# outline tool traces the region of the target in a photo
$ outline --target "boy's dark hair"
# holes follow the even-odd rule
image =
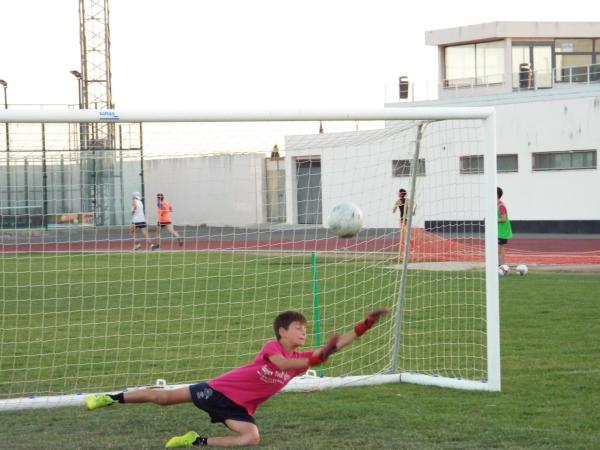
[[[279,341],[281,337],[279,334],[279,328],[283,327],[286,331],[289,328],[290,324],[296,321],[306,325],[307,321],[303,314],[297,311],[288,310],[279,314],[275,319],[273,323],[274,332],[277,339]]]
[[[503,192],[502,188],[498,187],[497,188],[497,198],[500,199],[502,197],[503,193]]]
[[[407,193],[407,192],[404,188],[400,188],[402,189],[399,189],[399,193]]]

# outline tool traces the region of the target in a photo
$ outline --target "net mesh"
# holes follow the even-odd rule
[[[98,142],[95,124],[10,124],[10,149],[0,167],[2,209],[0,259],[2,274],[0,332],[0,399],[116,390],[153,383],[158,377],[174,384],[203,381],[251,361],[267,339],[273,339],[272,321],[277,314],[290,308],[304,312],[309,324],[308,348],[318,347],[329,335],[346,332],[369,311],[386,305],[393,310],[391,316],[335,357],[318,374],[335,377],[389,372],[393,358],[398,358],[397,371],[476,380],[486,379],[486,326],[483,236],[483,175],[460,172],[460,157],[484,153],[481,121],[441,121],[425,125],[418,163],[413,163],[417,125],[410,121],[380,122],[271,122],[267,123],[105,124]],[[327,231],[327,216],[335,204],[351,200],[364,211],[364,229],[352,239],[340,239]],[[135,242],[130,235],[133,191],[142,193],[149,235],[136,228]],[[162,193],[173,209],[170,215],[173,227],[157,227],[157,193]],[[394,208],[399,187],[408,190],[403,222]],[[408,269],[403,271],[403,241],[410,232]],[[410,230],[405,223],[411,209],[415,210]],[[405,276],[406,294],[400,298],[401,277]],[[416,189],[411,191],[411,173],[416,173]]]

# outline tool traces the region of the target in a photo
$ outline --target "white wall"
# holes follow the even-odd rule
[[[519,173],[498,174],[498,182],[504,189],[506,202],[510,207],[509,213],[513,219],[524,220],[600,220],[600,199],[596,196],[600,189],[600,173],[599,169],[532,172],[531,153],[539,152],[596,149],[600,153],[600,97],[536,102],[499,106],[497,110],[498,130],[498,153],[519,153]]]
[[[600,201],[596,194],[600,189],[600,173],[598,169],[533,172],[531,159],[534,152],[593,149],[600,150],[600,97],[559,99],[500,105],[497,109],[497,153],[519,154],[519,173],[498,173],[498,183],[505,191],[504,197],[512,220],[600,220]],[[324,222],[331,208],[339,201],[348,200],[356,202],[364,210],[366,227],[388,227],[397,225],[397,217],[390,213],[399,187],[409,188],[407,178],[392,178],[391,160],[411,158],[412,153],[410,141],[414,140],[414,130],[394,135],[389,130],[290,137],[286,140],[286,162],[288,223],[296,223],[294,158],[318,154],[321,159],[323,206]],[[449,220],[482,219],[482,204],[469,205],[464,202],[465,196],[477,197],[483,181],[480,175],[459,175],[459,156],[483,154],[483,131],[471,124],[463,128],[442,131],[444,124],[430,124],[425,134],[422,156],[426,158],[427,176],[419,177],[416,222],[421,227],[424,220],[444,219]],[[444,202],[436,202],[436,198],[447,198]]]
[[[197,225],[201,224],[225,226],[245,226],[263,223],[263,191],[265,154],[233,154],[225,155],[170,159],[145,160],[145,187],[147,216],[150,223],[156,222],[156,193],[161,192],[173,207],[172,219],[175,225]]]
[[[536,152],[593,149],[600,150],[600,97],[576,98],[561,98],[544,97],[545,99],[497,106],[497,153],[519,154],[519,173],[498,173],[498,184],[503,187],[511,220],[600,220],[600,200],[596,194],[600,189],[600,173],[599,169],[534,172],[531,168],[531,153]],[[412,158],[416,128],[411,127],[401,132],[389,125],[383,130],[292,136],[286,137],[286,210],[288,223],[297,223],[295,187],[295,157],[320,156],[322,177],[323,216],[325,223],[332,207],[341,200],[355,201],[364,211],[366,227],[395,227],[399,216],[391,212],[399,187],[409,188],[409,178],[392,178],[392,160]],[[156,221],[155,194],[162,191],[174,207],[173,219],[176,224],[197,224],[246,226],[265,222],[263,193],[265,176],[264,154],[245,154],[145,161],[147,209],[150,223]],[[466,198],[477,197],[482,183],[481,175],[459,175],[459,156],[482,154],[483,130],[471,122],[458,128],[446,129],[449,121],[427,126],[421,155],[426,159],[427,176],[418,178],[416,225],[422,227],[424,220],[444,220],[481,219],[482,204],[468,205]]]
[[[323,216],[325,224],[332,208],[341,201],[353,201],[363,210],[365,227],[397,227],[399,215],[391,213],[400,187],[409,190],[409,177],[392,177],[392,160],[412,159],[415,150],[416,126],[405,122],[399,126],[390,122],[385,130],[362,132],[289,137],[286,141],[286,177],[288,182],[287,223],[297,223],[297,208],[295,202],[295,158],[310,156],[321,158]],[[483,132],[478,122],[471,122],[453,125],[448,129],[448,123],[427,125],[428,135],[423,141],[422,154],[427,160],[427,177],[418,177],[416,225],[422,227],[425,220],[480,220],[483,216],[482,207],[478,202],[472,203],[473,191],[479,191],[483,184],[483,177],[475,175],[458,177],[458,155],[478,154],[482,150]],[[440,202],[443,195],[447,199]]]

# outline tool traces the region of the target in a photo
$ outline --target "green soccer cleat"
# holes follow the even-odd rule
[[[172,438],[166,443],[165,448],[191,448],[196,440],[199,436],[197,432],[191,431],[182,436],[177,436]]]
[[[85,397],[85,402],[86,408],[90,411],[103,407],[111,405],[118,402],[114,400],[108,395],[89,395]]]

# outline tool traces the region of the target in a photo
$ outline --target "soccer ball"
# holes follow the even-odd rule
[[[330,231],[339,238],[349,238],[353,237],[362,229],[363,223],[363,214],[358,206],[350,202],[343,202],[335,205],[330,214],[328,224]]]
[[[509,266],[505,264],[504,265],[500,265],[498,268],[498,272],[500,276],[506,276],[509,274],[510,270]]]
[[[528,272],[528,268],[527,266],[523,264],[519,264],[516,268],[516,272],[521,276],[523,276],[527,274]]]

